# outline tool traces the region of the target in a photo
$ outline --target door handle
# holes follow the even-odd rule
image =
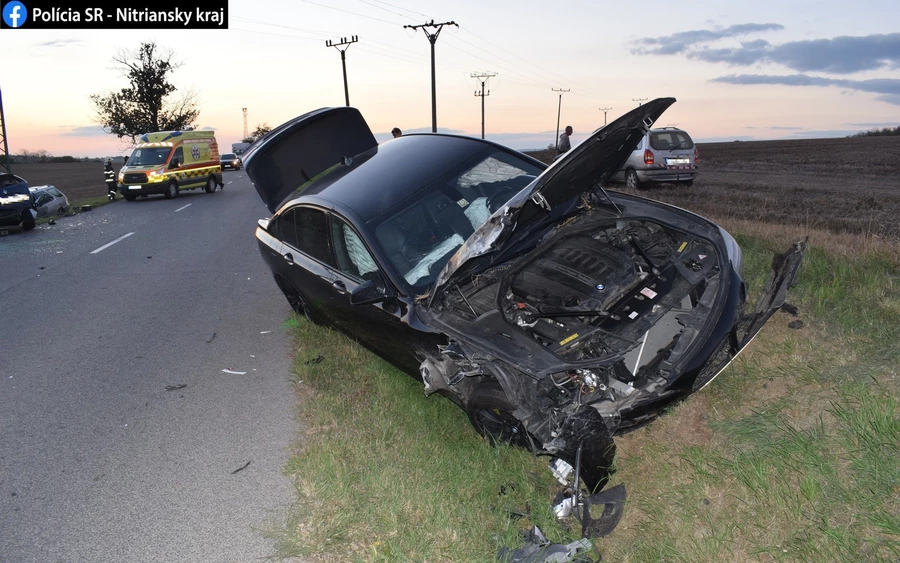
[[[339,280],[332,283],[332,287],[340,294],[345,294],[347,290],[345,284],[341,281]]]
[[[291,253],[285,253],[283,257],[289,264],[293,264],[294,262],[293,257]]]

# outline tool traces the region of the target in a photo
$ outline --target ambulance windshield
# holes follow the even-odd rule
[[[171,151],[171,147],[154,147],[150,148],[141,148],[135,149],[128,161],[128,166],[148,166],[161,165],[165,164]]]

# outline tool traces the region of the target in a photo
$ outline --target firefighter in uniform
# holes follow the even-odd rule
[[[107,159],[104,170],[105,180],[108,191],[108,197],[110,201],[115,201],[117,190],[117,182],[111,160]]]

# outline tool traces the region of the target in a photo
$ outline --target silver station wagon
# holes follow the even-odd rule
[[[649,183],[676,183],[691,186],[699,171],[699,152],[688,133],[678,128],[668,127],[647,131],[622,168],[613,176],[613,181],[624,182],[630,189],[638,189]]]

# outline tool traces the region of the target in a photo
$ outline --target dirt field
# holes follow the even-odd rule
[[[715,143],[699,144],[701,171],[692,188],[667,184],[645,187],[636,194],[667,202],[703,215],[719,219],[726,218],[753,220],[835,232],[865,234],[900,242],[900,137],[855,137],[848,138]],[[545,161],[553,156],[545,152],[532,154]],[[628,192],[623,184],[611,184],[610,189]]]
[[[55,186],[62,191],[73,205],[81,201],[106,196],[107,190],[104,181],[104,163],[89,163],[39,164],[12,164],[13,173],[25,179],[32,186],[49,184]],[[113,163],[113,167],[117,174],[122,165]]]

